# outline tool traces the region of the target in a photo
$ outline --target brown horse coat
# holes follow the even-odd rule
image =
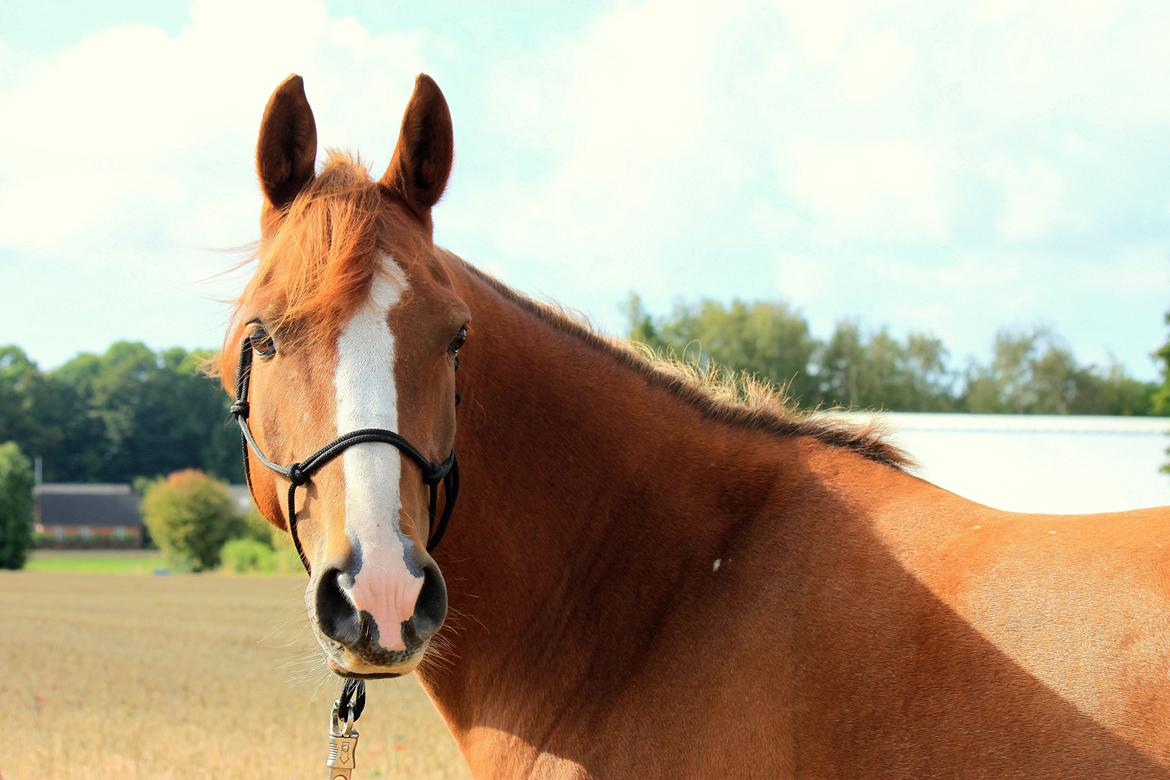
[[[485,777],[950,777],[1105,778],[1170,777],[1170,510],[1070,517],[1017,515],[974,504],[851,448],[724,419],[629,358],[553,315],[536,316],[532,307],[450,257],[440,254],[475,319],[475,345],[467,350],[458,443],[467,485],[457,525],[439,559],[448,576],[453,609],[468,616],[453,633],[450,665],[424,665],[418,672],[478,774]]]

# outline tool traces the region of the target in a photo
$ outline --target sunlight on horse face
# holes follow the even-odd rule
[[[271,458],[286,464],[302,459],[339,435],[368,427],[397,431],[433,462],[443,462],[454,446],[456,355],[471,316],[434,254],[430,210],[442,193],[450,170],[453,145],[449,110],[436,84],[420,75],[404,117],[399,140],[386,174],[375,183],[359,164],[334,153],[317,174],[315,122],[298,76],[277,87],[265,110],[258,147],[258,171],[265,195],[258,269],[240,301],[226,344],[237,343],[249,327],[274,354],[257,354],[252,370],[250,402],[254,436]],[[429,534],[428,491],[417,465],[387,443],[356,444],[315,474],[298,495],[297,530],[312,572],[306,598],[311,623],[333,671],[349,675],[396,675],[414,670],[446,617],[447,599],[442,573],[425,548]],[[258,506],[273,525],[289,528],[282,480],[252,461],[253,492]]]

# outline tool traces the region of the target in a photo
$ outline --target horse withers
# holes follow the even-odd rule
[[[905,457],[874,430],[797,414],[759,386],[721,388],[678,367],[654,362],[519,294],[434,244],[432,214],[451,172],[454,145],[450,112],[436,83],[419,76],[388,168],[375,181],[357,161],[333,153],[318,170],[315,123],[299,77],[290,77],[273,93],[262,122],[257,156],[263,199],[258,265],[236,308],[223,355],[224,382],[233,390],[239,344],[251,347],[249,414],[257,446],[277,463],[288,463],[355,429],[393,430],[433,464],[457,450],[464,486],[451,528],[434,557],[425,550],[434,514],[424,465],[380,441],[357,443],[314,471],[287,506],[288,481],[249,454],[255,503],[275,526],[295,529],[311,573],[306,595],[310,622],[333,671],[355,678],[417,673],[477,777],[1170,778],[1170,509],[1065,517],[1009,514],[967,501],[909,474]]]

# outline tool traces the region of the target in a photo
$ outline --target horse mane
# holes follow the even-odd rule
[[[379,268],[377,248],[383,204],[381,191],[359,159],[331,150],[321,171],[291,203],[277,228],[256,253],[257,271],[237,301],[227,339],[238,339],[244,311],[263,312],[270,332],[281,346],[305,346],[335,339],[344,323],[368,297],[371,280]],[[610,356],[700,411],[705,418],[786,437],[808,436],[827,444],[851,450],[870,460],[897,468],[909,467],[912,459],[887,440],[884,428],[877,422],[859,424],[800,409],[783,389],[745,373],[737,374],[654,355],[647,347],[640,350],[626,341],[606,337],[568,315],[565,310],[533,300],[449,252],[444,252],[499,293],[549,325]],[[234,375],[235,344],[226,342],[220,356],[220,374],[226,383]]]
[[[359,159],[331,149],[323,168],[294,199],[275,228],[252,257],[258,264],[257,271],[235,304],[232,321],[238,323],[245,310],[263,313],[270,333],[283,345],[300,346],[334,339],[345,322],[367,298],[373,276],[379,270],[377,247],[383,205],[381,191]]]
[[[852,451],[869,460],[902,470],[914,466],[910,456],[888,440],[888,431],[880,422],[873,420],[862,423],[826,416],[821,409],[803,410],[781,387],[746,372],[729,372],[711,364],[704,366],[657,354],[648,346],[602,335],[563,309],[528,297],[451,253],[446,252],[471,273],[489,285],[499,294],[547,324],[616,359],[654,385],[665,389],[700,412],[704,418],[784,437],[811,437],[823,443]]]

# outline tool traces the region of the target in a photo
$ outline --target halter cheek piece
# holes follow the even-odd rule
[[[459,472],[454,450],[443,463],[433,463],[398,433],[387,429],[371,428],[357,430],[341,435],[302,461],[283,467],[269,459],[255,442],[248,424],[249,408],[248,397],[254,347],[251,336],[246,335],[242,343],[236,382],[236,400],[231,406],[231,412],[240,426],[244,473],[249,489],[253,492],[248,453],[249,447],[264,466],[289,481],[288,502],[289,529],[296,549],[307,572],[311,569],[298,535],[295,502],[297,488],[308,483],[314,473],[352,446],[364,443],[384,443],[392,445],[417,465],[430,492],[428,505],[429,521],[427,551],[433,551],[442,539],[453,511],[459,490]],[[445,503],[436,525],[439,485],[445,489]]]

